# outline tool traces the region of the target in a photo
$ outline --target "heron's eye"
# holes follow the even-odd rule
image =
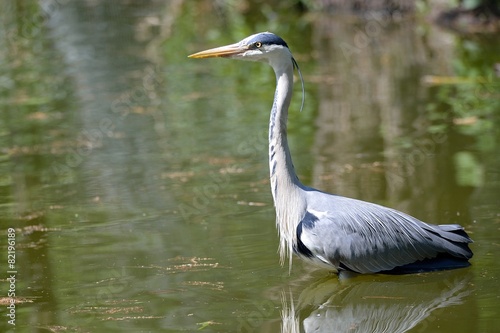
[[[261,48],[262,47],[262,43],[261,42],[258,42],[254,43],[254,46],[257,48]]]

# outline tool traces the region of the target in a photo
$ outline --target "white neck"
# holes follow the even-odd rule
[[[288,110],[292,94],[293,86],[293,65],[291,60],[284,66],[275,66],[271,63],[276,75],[277,83],[270,120],[269,131],[269,150],[270,178],[271,188],[276,210],[276,221],[280,236],[280,245],[279,249],[281,262],[283,265],[286,254],[289,256],[291,268],[292,247],[296,237],[296,229],[306,205],[302,190],[303,186],[295,173],[288,145],[287,136],[287,124]]]

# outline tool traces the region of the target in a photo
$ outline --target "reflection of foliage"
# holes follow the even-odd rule
[[[478,185],[483,184],[483,169],[480,164],[472,153],[468,152],[457,152],[454,157],[454,162],[457,168],[457,183],[462,186],[474,186]]]
[[[454,64],[457,75],[468,78],[470,78],[470,84],[464,84],[455,86],[448,99],[448,103],[451,107],[454,118],[454,123],[457,127],[458,132],[465,135],[474,136],[477,141],[477,149],[481,151],[491,151],[494,147],[498,133],[500,104],[499,93],[500,81],[495,79],[494,72],[495,50],[489,50],[478,43],[469,41],[463,41],[458,49],[459,51],[458,57]],[[490,43],[486,45],[495,45],[495,43]]]
[[[490,152],[497,148],[497,143],[500,137],[500,133],[498,129],[500,125],[500,81],[494,76],[495,43],[491,41],[484,43],[480,41],[462,40],[457,47],[457,56],[453,64],[457,77],[453,81],[457,84],[451,85],[443,85],[438,88],[438,100],[444,104],[444,109],[431,104],[428,109],[430,117],[435,121],[440,121],[440,124],[431,127],[431,131],[438,132],[446,131],[451,126],[454,131],[464,137],[473,139],[474,144],[472,148],[478,152]],[[473,166],[478,166],[473,156],[459,151],[455,157],[455,163],[460,174],[460,183],[470,185],[479,185],[481,179],[478,175],[479,169]],[[451,121],[445,121],[451,117]]]
[[[436,22],[441,25],[460,33],[470,34],[471,33],[475,34],[494,33],[500,31],[500,5],[497,0],[461,0],[455,2],[457,7],[443,12],[437,17]]]
[[[500,15],[499,11],[500,9],[499,5],[496,0],[460,0],[460,4],[464,9],[473,10],[479,10],[491,12],[493,14]]]
[[[69,112],[72,102],[70,81],[61,68],[61,59],[54,50],[47,36],[46,22],[51,14],[41,9],[37,1],[26,1],[13,7],[6,2],[0,5],[0,18],[2,25],[0,32],[0,42],[2,46],[0,54],[1,69],[0,96],[0,104],[3,110],[0,117],[0,138],[3,149],[1,158],[6,161],[1,169],[2,177],[0,181],[2,185],[16,186],[18,193],[24,192],[26,184],[32,185],[52,175],[49,168],[44,170],[45,174],[41,175],[39,170],[53,162],[53,155],[61,156],[68,148],[67,138],[72,134],[66,131],[73,118]],[[2,191],[11,191],[10,187],[2,187]],[[41,193],[34,197],[45,197]]]

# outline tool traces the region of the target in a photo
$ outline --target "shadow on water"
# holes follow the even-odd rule
[[[337,279],[331,276],[312,280],[306,285],[302,282],[303,289],[283,293],[282,332],[389,332],[396,333],[409,332],[430,332],[437,322],[441,322],[440,331],[447,331],[447,324],[443,317],[450,317],[453,322],[460,321],[462,331],[477,332],[477,327],[466,318],[472,315],[462,306],[466,302],[470,303],[475,288],[470,270],[465,269],[460,271],[410,276],[357,276]],[[296,306],[294,302],[295,291],[299,295]]]

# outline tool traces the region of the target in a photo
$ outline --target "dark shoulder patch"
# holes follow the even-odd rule
[[[310,258],[313,257],[313,253],[307,248],[301,240],[302,229],[303,227],[303,222],[300,222],[297,227],[296,231],[297,237],[297,242],[293,247],[294,252],[299,255],[305,256]]]
[[[304,228],[311,229],[313,228],[315,224],[319,219],[313,214],[308,211],[306,211],[306,213],[303,218],[301,222],[304,226]]]

